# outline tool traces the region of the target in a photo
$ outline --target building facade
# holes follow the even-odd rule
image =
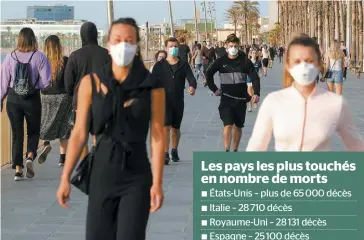
[[[269,20],[268,29],[270,30],[275,28],[275,24],[279,21],[279,11],[278,4],[277,0],[271,0],[268,2],[269,14]]]
[[[74,8],[73,6],[61,5],[45,6],[47,5],[41,6],[36,6],[28,6],[27,9],[27,18],[34,18],[38,20],[52,21],[73,20],[74,18]]]
[[[55,35],[59,36],[63,45],[66,49],[68,53],[82,46],[81,42],[80,31],[81,27],[85,20],[75,20],[53,21],[42,21],[34,19],[12,19],[1,22],[0,28],[1,36],[1,47],[6,48],[15,48],[18,34],[22,28],[27,27],[31,28],[34,32],[37,38],[39,46],[42,47],[46,38],[50,35]],[[105,34],[103,30],[98,30],[98,40],[100,45],[104,45]]]

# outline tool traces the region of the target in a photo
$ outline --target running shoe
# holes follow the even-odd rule
[[[248,110],[247,108],[248,112],[252,112],[252,107],[250,106],[248,106]]]
[[[34,168],[33,159],[29,158],[26,161],[25,165],[26,171],[26,177],[29,178],[33,178],[35,174],[34,172]]]
[[[179,162],[180,160],[178,153],[178,150],[176,149],[172,149],[171,154],[173,163],[174,162]]]
[[[58,166],[59,165],[61,167],[65,166],[64,165],[64,162],[66,162],[62,159],[60,159],[59,162]]]
[[[20,181],[24,180],[24,176],[23,172],[16,172],[14,177],[14,181]]]
[[[258,107],[258,103],[254,103],[253,105],[253,109],[257,109]]]
[[[165,165],[169,165],[169,164],[171,160],[168,152],[166,152],[165,155]]]
[[[42,152],[39,154],[38,161],[39,164],[43,164],[46,160],[48,155],[52,148],[51,149],[51,145],[47,144],[45,145],[44,146]]]

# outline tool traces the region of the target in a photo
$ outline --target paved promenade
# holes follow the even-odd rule
[[[1,240],[80,240],[84,239],[85,217],[87,204],[85,196],[74,188],[71,195],[70,209],[62,209],[58,204],[55,198],[55,193],[58,186],[61,170],[58,166],[58,149],[54,143],[53,150],[45,164],[41,165],[35,164],[35,179],[21,182],[13,182],[13,170],[8,169],[2,170],[1,203]],[[219,98],[210,95],[207,89],[199,86],[195,97],[186,96],[186,104],[184,121],[182,127],[182,138],[180,148],[180,154],[182,161],[178,164],[173,164],[165,168],[164,186],[165,192],[165,205],[158,213],[151,215],[147,236],[147,240],[192,240],[192,155],[193,151],[219,151],[224,149],[221,136],[222,126],[217,109],[219,102]],[[351,73],[344,86],[344,94],[352,107],[353,114],[359,131],[364,135],[364,78],[357,80]],[[282,65],[276,62],[266,78],[261,82],[263,98],[267,93],[281,88],[282,70]],[[241,150],[245,149],[254,124],[257,112],[248,113],[243,135]],[[334,141],[334,149],[338,151],[344,150],[339,138]],[[269,148],[273,150],[273,143]]]

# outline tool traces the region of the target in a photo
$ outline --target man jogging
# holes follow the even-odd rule
[[[165,164],[168,165],[170,161],[169,149],[170,137],[172,141],[172,149],[171,153],[172,161],[176,162],[180,161],[178,153],[178,146],[181,134],[180,128],[183,117],[184,107],[184,91],[186,78],[189,84],[189,88],[188,91],[190,95],[194,95],[197,84],[196,79],[188,62],[178,58],[178,42],[176,38],[168,38],[165,43],[166,50],[168,54],[167,58],[160,61],[154,66],[152,74],[153,78],[163,81],[165,87],[166,97],[166,108],[165,131],[166,144],[165,149]]]
[[[221,96],[221,101],[219,107],[218,107],[221,119],[224,125],[224,145],[226,152],[230,151],[232,135],[232,130],[234,127],[234,137],[233,150],[237,153],[242,133],[242,129],[244,126],[247,107],[247,103],[253,98],[248,94],[247,87],[247,79],[249,75],[254,88],[256,77],[254,67],[252,63],[242,51],[239,51],[239,38],[234,34],[232,34],[227,37],[227,54],[216,60],[207,70],[207,84],[210,90],[217,96]],[[217,72],[219,72],[221,82],[221,90],[215,85],[213,76]],[[254,91],[259,92],[259,88]]]

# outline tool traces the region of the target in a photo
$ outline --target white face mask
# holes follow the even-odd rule
[[[120,42],[120,43],[113,45],[109,45],[110,54],[112,58],[116,65],[123,67],[128,66],[133,60],[135,56],[137,49],[137,45],[132,45],[125,42]]]
[[[237,55],[239,50],[238,49],[237,47],[229,47],[227,51],[229,55],[234,56],[236,56]]]
[[[310,64],[305,62],[301,62],[301,63],[288,70],[291,75],[295,81],[296,82],[300,85],[303,86],[307,86],[315,82],[315,80],[319,72],[318,68],[313,64]]]

